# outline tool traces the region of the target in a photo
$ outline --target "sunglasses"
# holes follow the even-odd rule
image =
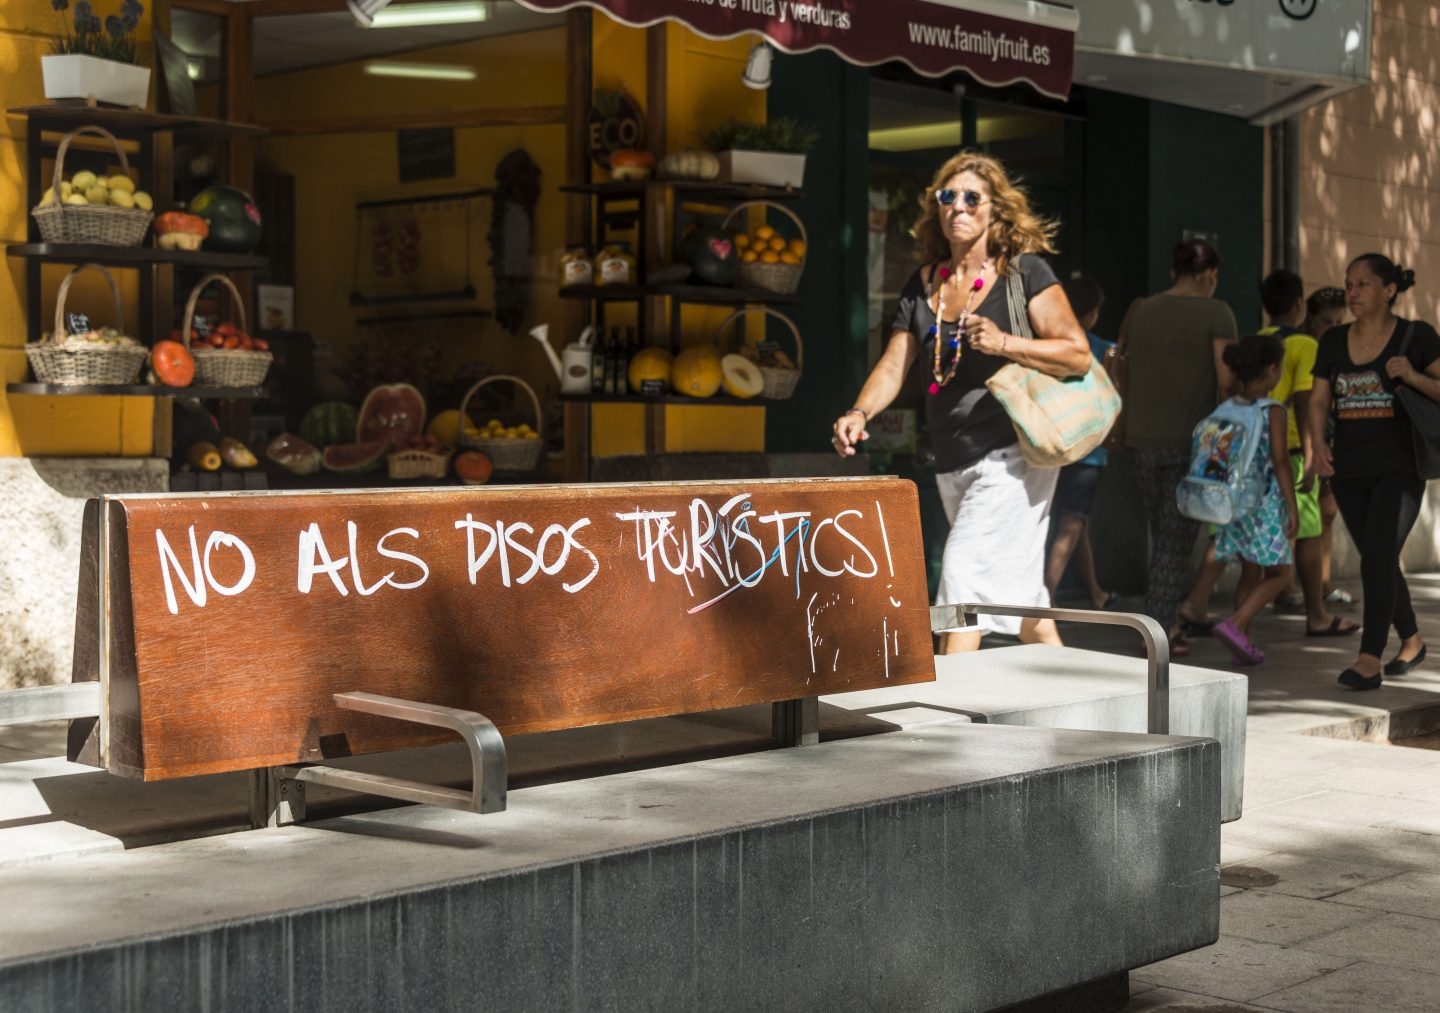
[[[958,201],[968,210],[973,212],[983,204],[987,202],[987,198],[977,191],[968,189],[960,190],[949,188],[936,190],[934,196],[939,204],[947,207],[952,206]]]

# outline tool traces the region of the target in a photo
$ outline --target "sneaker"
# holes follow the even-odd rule
[[[1356,599],[1351,593],[1342,588],[1335,587],[1325,595],[1324,602],[1328,605],[1351,606],[1355,604]]]
[[[1276,613],[1285,614],[1300,614],[1306,612],[1304,597],[1300,592],[1284,593],[1275,599],[1273,608]]]

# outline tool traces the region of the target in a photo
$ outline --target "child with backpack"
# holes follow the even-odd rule
[[[1244,580],[1235,613],[1214,626],[1211,635],[1225,645],[1238,665],[1256,665],[1264,661],[1264,653],[1249,640],[1249,628],[1255,616],[1289,586],[1292,563],[1291,541],[1295,532],[1298,514],[1287,443],[1287,420],[1285,406],[1264,396],[1275,386],[1284,358],[1284,344],[1276,334],[1248,336],[1224,349],[1224,360],[1235,376],[1235,395],[1217,407],[1193,432],[1191,467],[1176,492],[1181,514],[1216,525],[1214,547],[1217,561],[1240,561],[1259,571],[1259,579]]]

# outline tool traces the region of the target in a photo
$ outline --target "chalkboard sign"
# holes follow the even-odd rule
[[[196,115],[198,111],[194,85],[188,71],[189,57],[177,44],[163,34],[157,32],[153,34],[156,56],[156,65],[162,80],[163,90],[157,90],[157,103],[161,103],[162,111],[175,115]]]
[[[399,181],[404,182],[452,178],[456,175],[455,160],[454,131],[450,128],[402,130],[397,132],[399,167]]]

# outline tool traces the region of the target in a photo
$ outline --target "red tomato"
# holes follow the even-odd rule
[[[253,346],[256,351],[269,351],[269,344],[267,340],[262,338],[253,338]]]
[[[161,340],[155,344],[151,354],[151,367],[161,383],[167,386],[182,387],[190,385],[194,379],[196,366],[194,359],[187,348],[176,340]]]
[[[240,342],[237,336],[232,334],[221,338],[221,347],[227,350],[233,350],[240,348]]]
[[[493,466],[489,457],[480,451],[464,451],[455,458],[454,465],[456,475],[466,484],[484,484],[492,474]]]

